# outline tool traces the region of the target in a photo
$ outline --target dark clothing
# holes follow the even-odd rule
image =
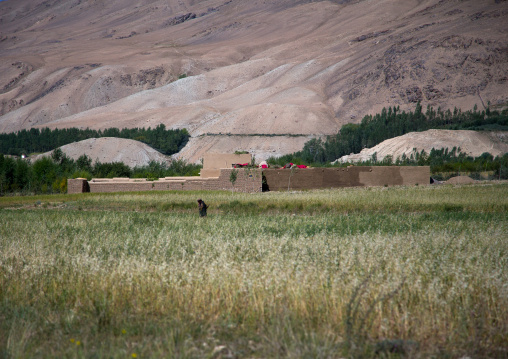
[[[199,213],[200,217],[208,216],[207,215],[207,209],[208,207],[204,201],[202,201],[198,203],[199,209]]]

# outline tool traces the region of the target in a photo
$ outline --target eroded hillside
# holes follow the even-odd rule
[[[308,138],[336,133],[344,123],[359,121],[366,113],[374,113],[386,106],[400,105],[401,109],[412,109],[417,101],[437,107],[470,109],[475,105],[505,106],[508,102],[508,2],[496,0],[483,1],[395,0],[368,1],[212,0],[117,1],[9,0],[0,3],[0,131],[9,132],[32,127],[89,127],[94,128],[155,126],[161,122],[169,128],[187,128],[193,137],[181,156],[195,162],[207,151],[249,150],[260,158],[299,150]]]

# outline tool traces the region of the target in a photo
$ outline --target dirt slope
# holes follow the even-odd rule
[[[351,1],[289,0],[110,0],[7,0],[0,3],[0,131],[9,132],[31,127],[147,127],[163,123],[169,128],[187,128],[194,138],[181,156],[193,160],[202,156],[203,151],[234,150],[243,135],[280,135],[247,144],[259,158],[279,146],[284,154],[301,149],[304,137],[334,134],[344,123],[360,121],[363,115],[378,112],[384,106],[400,105],[402,109],[414,109],[416,101],[444,108],[460,107],[464,110],[490,102],[493,107],[504,107],[508,102],[508,2],[497,0],[476,1],[408,0]]]
[[[394,160],[400,157],[404,154],[408,157],[413,153],[413,148],[420,152],[424,150],[428,155],[433,148],[438,149],[447,148],[460,147],[461,151],[476,158],[486,151],[494,156],[502,155],[508,152],[508,132],[495,132],[489,133],[461,130],[457,131],[447,130],[430,130],[422,132],[413,132],[387,140],[371,148],[365,148],[358,154],[352,154],[341,157],[338,161],[343,162],[354,162],[370,160],[375,152],[378,161],[383,160],[386,156],[391,155]]]
[[[142,166],[146,166],[152,161],[163,163],[169,163],[171,159],[143,143],[129,139],[113,138],[93,138],[61,146],[61,150],[69,157],[76,160],[82,155],[86,155],[90,157],[94,164],[97,160],[102,163],[122,162],[130,167]],[[42,156],[50,156],[52,151],[33,157],[31,160],[34,161]]]

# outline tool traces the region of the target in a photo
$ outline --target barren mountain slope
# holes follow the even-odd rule
[[[62,146],[59,148],[69,157],[76,160],[82,155],[86,155],[92,159],[92,163],[98,161],[102,163],[122,162],[130,167],[142,166],[146,166],[152,161],[169,164],[170,158],[164,155],[145,144],[141,142],[128,139],[116,138],[104,138],[94,138],[81,141]],[[30,158],[34,161],[43,156],[51,156],[52,151]]]
[[[459,149],[470,156],[477,157],[486,152],[490,153],[494,156],[502,155],[508,152],[508,132],[503,131],[495,132],[482,132],[462,130],[455,131],[449,130],[430,130],[422,132],[413,132],[387,140],[371,148],[365,148],[358,154],[352,154],[341,157],[338,161],[343,163],[365,161],[371,160],[375,153],[378,161],[382,161],[387,156],[392,156],[393,161],[405,154],[409,158],[413,153],[413,149],[420,153],[423,149],[428,155],[433,148],[438,149],[447,148],[451,151],[453,147],[461,148]]]
[[[94,128],[155,126],[162,122],[169,128],[187,128],[193,137],[181,155],[195,161],[206,151],[216,152],[237,149],[242,142],[260,159],[265,153],[280,154],[297,151],[309,137],[333,134],[345,123],[359,121],[364,114],[377,112],[384,106],[400,105],[402,109],[413,109],[416,101],[446,108],[457,106],[465,110],[489,101],[494,107],[508,104],[508,2],[497,0],[474,1],[412,0],[349,1],[277,0],[121,0],[7,0],[0,3],[0,131],[9,132],[32,127],[89,127]],[[262,141],[252,140],[245,144],[245,135],[268,135]]]

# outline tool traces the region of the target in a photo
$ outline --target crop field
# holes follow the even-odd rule
[[[508,356],[508,182],[498,182],[464,186],[429,186],[349,189],[251,194],[224,192],[161,192],[65,195],[0,198],[0,358],[66,357],[73,358],[391,358],[500,358]],[[207,218],[198,218],[196,198],[202,198],[210,205]]]

